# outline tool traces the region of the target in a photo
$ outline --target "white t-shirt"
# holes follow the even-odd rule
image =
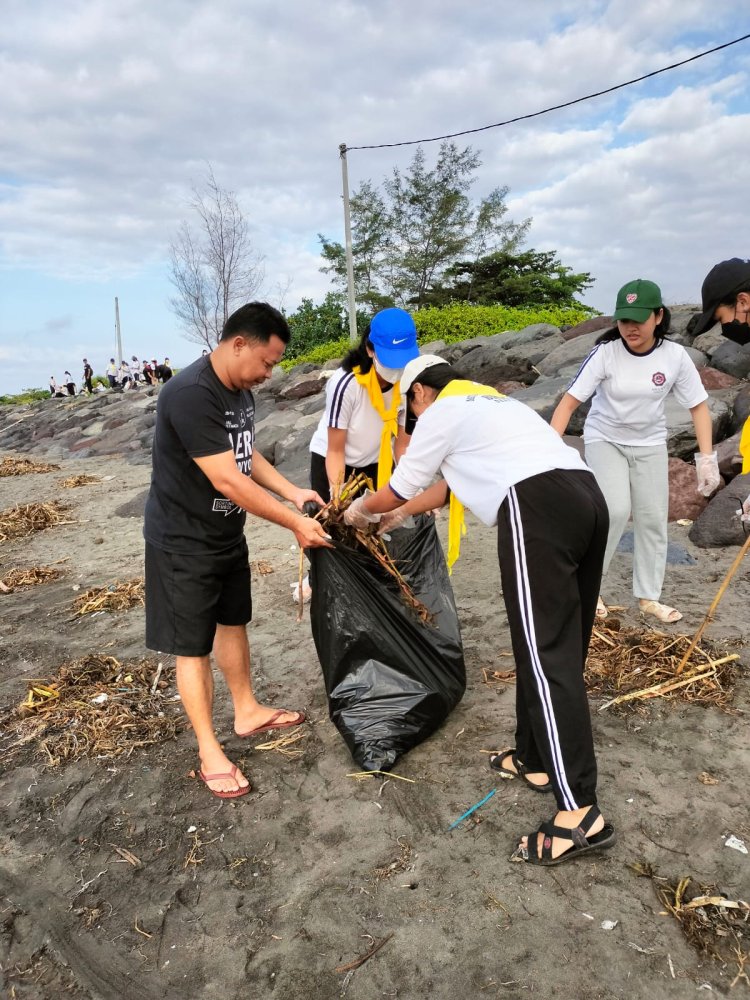
[[[564,443],[559,435],[532,409],[519,401],[503,396],[448,396],[436,401],[419,417],[408,448],[391,477],[390,486],[398,497],[409,500],[429,484],[439,470],[456,497],[488,526],[497,522],[497,512],[510,487],[535,475],[556,469],[568,469],[589,471],[577,451]]]
[[[645,354],[634,353],[619,339],[595,345],[566,391],[582,402],[595,394],[584,427],[585,442],[606,441],[622,445],[652,447],[666,441],[667,433],[664,404],[667,395],[672,390],[679,403],[690,409],[708,398],[694,363],[683,347],[669,340],[663,340]]]
[[[326,387],[326,407],[310,443],[310,451],[326,457],[328,448],[328,428],[343,429],[347,431],[344,456],[346,465],[357,469],[378,462],[383,426],[382,419],[370,402],[366,389],[357,382],[353,374],[340,368],[333,373]],[[400,427],[405,424],[405,404],[402,399],[397,418]],[[391,405],[393,393],[392,388],[383,393],[384,404],[387,410]]]

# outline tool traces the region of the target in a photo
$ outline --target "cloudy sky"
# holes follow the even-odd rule
[[[171,358],[179,367],[200,351],[183,337],[171,309],[167,246],[181,220],[189,217],[188,198],[210,163],[221,186],[235,191],[252,223],[254,242],[266,257],[266,298],[292,311],[304,295],[320,301],[330,285],[319,269],[317,232],[343,240],[339,146],[397,142],[474,128],[545,108],[625,81],[750,32],[748,0],[528,0],[475,0],[467,5],[441,0],[333,0],[325,4],[231,0],[70,0],[2,0],[0,49],[0,393],[46,383],[68,367],[78,380],[84,354],[100,373],[114,348],[114,297],[119,296],[124,353]],[[507,183],[512,218],[534,218],[527,246],[558,251],[564,263],[594,275],[587,302],[608,312],[618,286],[635,276],[658,280],[668,301],[696,301],[705,271],[721,258],[750,255],[747,214],[750,185],[750,40],[648,81],[560,112],[456,141],[481,150],[482,163],[473,192],[478,197]],[[351,189],[367,178],[379,184],[394,165],[405,166],[415,151],[410,147],[350,152]],[[428,163],[438,147],[426,144]]]

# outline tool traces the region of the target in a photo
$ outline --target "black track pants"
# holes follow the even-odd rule
[[[575,470],[555,470],[529,478],[512,487],[498,512],[498,551],[504,599],[508,616],[517,673],[516,742],[519,759],[533,771],[547,771],[553,786],[559,809],[571,810],[596,803],[597,772],[589,709],[583,673],[600,585],[609,521],[606,503],[592,473]]]

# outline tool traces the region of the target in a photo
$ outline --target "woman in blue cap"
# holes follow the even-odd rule
[[[405,413],[398,382],[405,365],[419,354],[414,321],[407,312],[399,308],[388,308],[375,315],[357,346],[350,350],[330,379],[326,388],[326,407],[310,444],[311,460],[310,479],[312,487],[327,501],[352,473],[363,472],[380,485],[388,480],[393,467],[394,451],[397,459],[404,452],[408,439],[404,429]]]
[[[692,360],[683,347],[666,339],[671,315],[663,303],[660,288],[650,280],[638,279],[625,284],[618,293],[614,315],[617,325],[599,337],[553,414],[551,425],[562,437],[572,415],[581,403],[594,396],[584,427],[585,457],[606,499],[611,519],[603,571],[605,575],[632,511],[634,535],[633,590],[642,614],[652,615],[664,623],[675,623],[683,617],[679,611],[659,602],[666,567],[668,508],[668,465],[665,402],[671,391],[679,403],[690,410],[699,450],[695,455],[698,491],[708,497],[720,484],[717,456],[712,447],[712,423],[705,390]],[[600,596],[596,615],[606,617],[608,610]]]

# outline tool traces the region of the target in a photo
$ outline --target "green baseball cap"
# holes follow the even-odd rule
[[[618,292],[614,314],[615,320],[628,319],[639,323],[643,322],[656,310],[663,307],[661,290],[655,283],[645,279],[636,279],[624,285]]]

